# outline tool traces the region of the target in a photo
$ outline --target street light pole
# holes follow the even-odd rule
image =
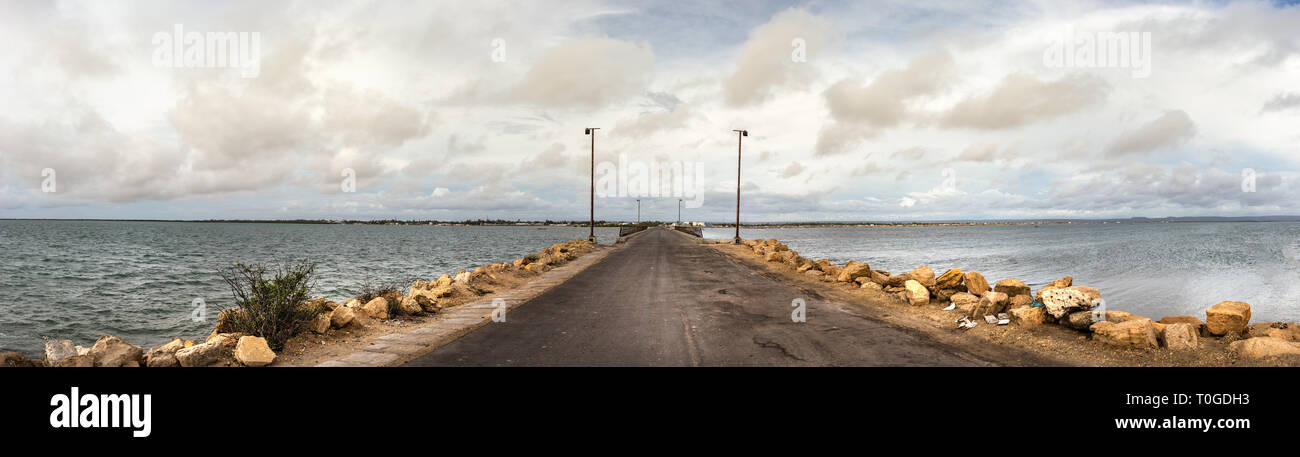
[[[596,238],[594,235],[594,149],[595,131],[600,129],[598,128],[585,128],[585,134],[591,136],[591,169],[590,182],[589,221],[589,236],[588,241],[594,243],[596,242]]]
[[[739,235],[740,221],[740,194],[741,162],[741,149],[744,137],[748,136],[747,130],[739,129],[733,131],[738,133],[737,174],[736,216],[735,235],[733,241],[736,244],[740,244],[742,240]]]
[[[678,216],[677,221],[678,225],[681,225],[681,213],[682,199],[679,199],[678,210]]]
[[[640,222],[640,204],[641,200],[637,199],[636,201],[637,205],[637,218],[636,220],[638,225]]]

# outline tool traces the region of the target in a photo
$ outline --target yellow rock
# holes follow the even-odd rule
[[[945,272],[936,279],[936,288],[943,289],[949,289],[956,288],[962,284],[964,278],[962,270],[959,268],[954,268]]]
[[[265,339],[260,337],[250,336],[244,336],[239,339],[234,350],[234,356],[241,364],[251,367],[257,367],[264,366],[273,362],[276,357],[275,353],[270,349]]]
[[[1224,301],[1214,305],[1206,311],[1206,324],[1210,333],[1216,335],[1224,335],[1230,332],[1239,333],[1245,330],[1251,318],[1251,306],[1246,302]]]

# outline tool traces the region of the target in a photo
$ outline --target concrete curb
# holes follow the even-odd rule
[[[588,267],[602,260],[621,246],[602,246],[599,250],[587,254],[568,263],[546,272],[518,288],[461,305],[439,314],[440,319],[408,331],[389,334],[375,338],[363,349],[336,360],[325,361],[314,366],[321,367],[361,367],[396,366],[433,351],[490,322],[495,308],[493,301],[497,299],[505,300],[507,312],[563,283]]]

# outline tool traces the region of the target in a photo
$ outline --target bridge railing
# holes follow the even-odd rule
[[[700,227],[686,226],[674,226],[673,228],[681,232],[698,237],[702,237],[702,230]]]
[[[632,226],[628,227],[620,227],[619,233],[619,237],[622,237],[645,230],[647,228],[644,226]]]

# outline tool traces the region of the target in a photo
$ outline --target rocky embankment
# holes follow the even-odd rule
[[[464,270],[426,281],[420,280],[411,284],[405,294],[400,291],[391,291],[372,297],[354,297],[340,304],[320,297],[301,304],[314,311],[305,331],[328,337],[337,330],[387,325],[402,317],[434,315],[487,293],[485,288],[503,284],[509,275],[518,279],[538,275],[595,249],[595,244],[585,241],[570,241],[553,245],[534,254],[509,262],[484,265],[469,271]],[[77,345],[71,340],[46,341],[44,359],[32,359],[16,352],[0,353],[0,366],[101,367],[124,367],[265,366],[273,363],[277,357],[263,337],[237,331],[231,314],[243,312],[239,307],[219,312],[217,325],[203,342],[174,338],[168,343],[147,350],[115,336],[105,334],[88,348]]]
[[[882,292],[911,307],[932,307],[950,311],[959,329],[967,329],[982,325],[1009,325],[1021,327],[1056,325],[1077,331],[1106,346],[1125,349],[1182,351],[1199,349],[1207,339],[1216,339],[1241,358],[1255,360],[1269,360],[1300,355],[1300,324],[1283,322],[1251,322],[1251,306],[1244,302],[1224,301],[1206,308],[1204,320],[1196,316],[1169,316],[1157,320],[1127,312],[1109,309],[1097,288],[1073,284],[1073,277],[1066,276],[1034,290],[1024,282],[1014,278],[1001,279],[991,285],[981,273],[954,268],[937,275],[929,266],[920,266],[908,272],[896,274],[871,268],[866,262],[851,261],[844,265],[836,265],[826,260],[808,260],[775,239],[742,241],[744,245],[768,262],[783,265],[796,273],[832,283]]]

